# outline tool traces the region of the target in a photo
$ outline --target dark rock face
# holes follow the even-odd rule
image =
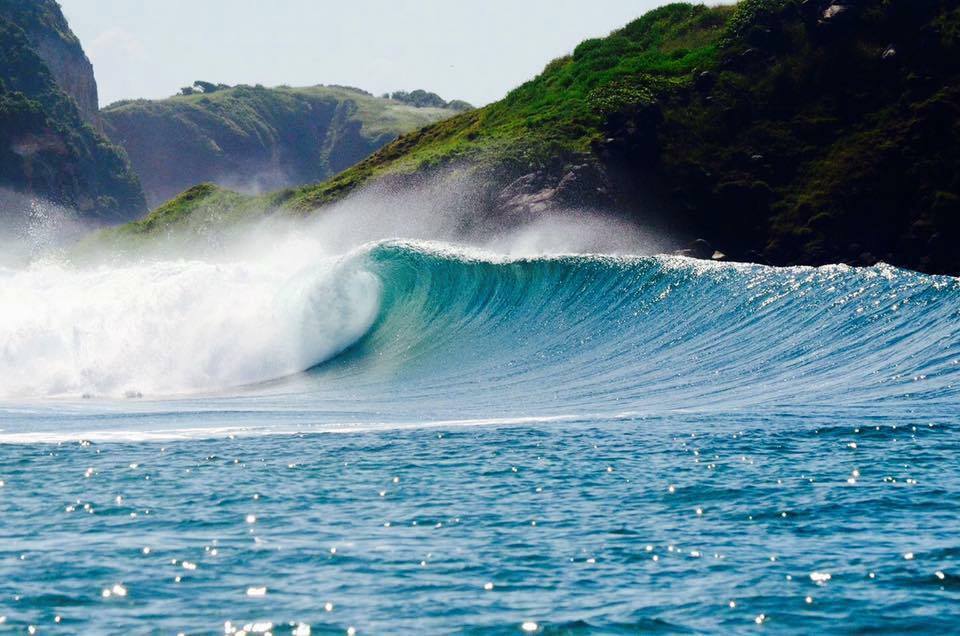
[[[498,195],[496,199],[496,207],[503,213],[509,216],[523,217],[543,212],[551,206],[557,188],[548,186],[546,177],[542,172],[526,174],[518,178],[505,187]]]
[[[537,171],[519,176],[495,193],[490,206],[495,213],[508,218],[518,220],[534,218],[546,212],[564,208],[578,208],[589,207],[602,208],[611,206],[610,185],[607,177],[598,166],[587,163],[548,166]]]
[[[696,89],[702,92],[707,92],[713,87],[716,81],[716,77],[714,73],[709,71],[703,71],[697,75],[695,82]]]
[[[85,121],[99,128],[99,107],[97,86],[92,65],[83,50],[79,41],[73,34],[57,3],[51,0],[1,0],[0,7],[25,33],[33,48],[47,66],[60,89],[73,99]]]
[[[18,200],[39,197],[74,211],[86,219],[104,223],[123,222],[139,216],[146,210],[143,194],[123,152],[108,142],[98,131],[96,87],[91,68],[76,38],[69,29],[58,5],[52,0],[0,0],[0,186],[22,195]],[[27,214],[26,210],[10,208],[1,212],[6,217]]]
[[[32,34],[28,34],[35,45],[40,56],[50,69],[57,84],[65,92],[74,99],[85,121],[100,129],[97,85],[94,76],[92,65],[82,50],[77,46],[72,45],[49,31],[42,30]]]
[[[673,252],[677,255],[704,260],[722,260],[724,256],[723,254],[714,250],[710,243],[703,239],[696,239],[687,246],[689,247]]]
[[[881,261],[926,272],[960,274],[960,113],[960,3],[935,0],[843,1],[787,0],[761,12],[744,30],[744,35],[722,49],[712,76],[694,73],[687,90],[661,98],[659,120],[639,111],[611,117],[599,155],[611,175],[618,169],[627,174],[615,182],[654,178],[669,194],[672,219],[691,236],[701,236],[734,259],[781,264],[823,264],[841,262],[867,266]]]
[[[829,5],[822,13],[820,21],[824,24],[841,20],[849,16],[850,12],[850,8],[849,5],[837,3]]]

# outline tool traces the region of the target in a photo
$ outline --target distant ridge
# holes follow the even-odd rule
[[[443,100],[429,106],[379,98],[359,88],[344,86],[283,87],[232,86],[199,81],[176,96],[161,100],[126,100],[109,105],[101,112],[107,134],[126,150],[143,183],[151,207],[202,181],[247,192],[260,192],[321,181],[353,165],[406,132],[463,112],[456,102],[452,108]]]

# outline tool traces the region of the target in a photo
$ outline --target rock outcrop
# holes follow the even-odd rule
[[[99,107],[97,86],[92,65],[83,50],[80,42],[72,32],[58,5],[50,0],[0,0],[0,13],[23,30],[35,51],[45,63],[59,88],[73,99],[85,121],[99,129]]]
[[[490,212],[516,221],[534,218],[547,212],[571,208],[609,208],[614,202],[607,177],[593,162],[550,166],[517,177],[495,192],[493,199],[488,205]],[[494,182],[503,182],[502,175],[493,175]]]
[[[145,203],[138,179],[131,169],[122,150],[112,144],[98,132],[96,85],[89,62],[67,24],[57,3],[52,0],[0,0],[0,186],[18,194],[4,200],[29,202],[33,198],[44,199],[75,212],[82,218],[100,223],[119,223],[138,217],[145,211]],[[31,214],[31,208],[7,204],[0,212],[7,222]]]

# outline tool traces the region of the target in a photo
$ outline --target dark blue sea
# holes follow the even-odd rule
[[[775,268],[664,257],[560,256],[510,259],[437,244],[380,241],[339,257],[281,267],[181,260],[76,269],[48,264],[0,271],[0,633],[306,634],[881,633],[957,633],[960,626],[960,281],[888,267]]]

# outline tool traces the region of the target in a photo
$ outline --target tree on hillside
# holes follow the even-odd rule
[[[399,91],[392,93],[391,98],[396,101],[404,103],[420,108],[428,107],[443,108],[448,104],[437,94],[420,89],[411,92]]]
[[[200,80],[196,80],[193,85],[194,92],[201,92],[207,94],[231,88],[229,85],[221,83],[217,84]]]
[[[193,87],[200,92],[207,93],[211,93],[216,92],[217,88],[215,84],[200,80],[198,80],[193,83]]]

